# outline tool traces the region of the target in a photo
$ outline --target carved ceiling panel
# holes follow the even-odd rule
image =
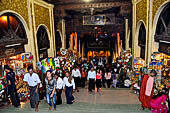
[[[89,2],[88,2],[85,0],[44,0],[44,1],[52,3],[57,5],[62,4],[72,4],[85,3],[92,3],[96,2],[94,3],[99,2],[112,2],[119,1],[119,2],[132,1],[130,0],[89,0]]]

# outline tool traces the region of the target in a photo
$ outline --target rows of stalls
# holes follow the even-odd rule
[[[26,71],[27,67],[31,65],[31,66],[33,65],[32,61],[33,59],[33,55],[32,57],[31,53],[23,53],[15,56],[14,56],[4,59],[5,58],[1,59],[0,60],[0,102],[6,100],[7,100],[7,95],[6,90],[5,90],[7,85],[6,82],[6,74],[4,70],[4,65],[9,65],[10,68],[15,72],[16,76],[16,83],[17,85],[16,84],[17,91],[19,95],[21,101],[22,101],[26,100],[29,96],[28,89],[26,85],[26,83],[25,85],[23,81],[24,75],[24,74]]]

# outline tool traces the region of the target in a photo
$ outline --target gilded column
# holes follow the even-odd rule
[[[82,46],[82,55],[83,59],[84,57],[85,48],[84,47],[85,43],[83,41]]]
[[[136,56],[136,55],[135,51],[136,53],[135,49],[135,45],[136,35],[136,4],[134,0],[132,1],[133,7],[133,12],[132,10],[133,14],[133,18],[132,16],[133,20],[132,18],[133,22],[132,27],[132,56],[133,54],[132,59],[132,67],[134,67],[134,62],[133,62]]]
[[[149,15],[150,17],[149,12],[149,7],[150,9],[149,4],[149,0],[147,0],[147,12],[146,16],[147,14],[146,21],[146,40],[145,44],[146,42],[145,47],[145,65],[148,65],[148,60],[150,57],[148,53],[150,48],[149,41],[150,40],[149,33],[150,35],[149,30]]]
[[[81,49],[80,38],[79,41],[79,57],[81,57]]]
[[[149,0],[150,2],[148,6],[149,8],[150,6],[148,13],[149,13],[148,22],[149,22],[148,25],[149,25],[148,30],[148,38],[149,36],[148,43],[148,48],[147,61],[147,65],[149,68],[149,64],[151,60],[152,48],[152,40],[154,40],[150,37],[152,37],[152,32],[153,34],[152,29],[152,8],[153,0]]]
[[[62,44],[62,49],[66,49],[66,36],[65,25],[65,21],[66,20],[62,19],[62,41],[63,39]]]
[[[75,49],[74,47],[76,54],[77,52],[78,47],[77,49],[78,44],[77,46],[78,42],[78,37],[76,31],[75,34]]]
[[[73,35],[71,33],[70,38],[70,43],[71,49],[73,52]]]
[[[125,50],[128,50],[129,48],[129,39],[128,32],[129,32],[128,19],[125,19]]]

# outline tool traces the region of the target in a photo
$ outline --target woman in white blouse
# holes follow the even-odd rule
[[[66,72],[66,75],[63,80],[63,89],[65,89],[65,93],[67,102],[67,104],[72,104],[74,101],[74,96],[72,95],[73,91],[74,89],[75,91],[75,84],[74,79],[70,74],[69,72]]]

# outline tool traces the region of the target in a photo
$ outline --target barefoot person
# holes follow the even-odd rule
[[[35,111],[38,112],[38,106],[40,101],[39,96],[39,87],[41,82],[39,76],[35,73],[33,71],[33,67],[31,66],[29,66],[27,70],[28,70],[28,74],[27,72],[24,77],[24,82],[26,82],[28,84],[30,92],[30,102],[31,108],[35,108]]]
[[[65,89],[65,93],[67,102],[67,104],[73,104],[74,102],[74,96],[72,95],[73,91],[74,89],[75,91],[75,85],[74,78],[69,74],[71,73],[67,72],[66,75],[63,80],[63,89]]]
[[[75,81],[75,84],[77,92],[79,92],[79,88],[81,85],[81,74],[79,69],[75,66],[74,65],[74,69],[72,71],[72,75]]]
[[[18,94],[16,89],[15,80],[15,74],[12,69],[10,69],[8,65],[5,65],[4,68],[5,72],[7,73],[6,78],[7,83],[7,87],[10,97],[11,100],[13,105],[15,106],[13,107],[19,107],[20,106],[20,102]]]
[[[91,94],[94,89],[95,91],[95,87],[96,77],[96,70],[95,72],[93,67],[91,67],[91,69],[88,73],[89,87],[89,93]]]
[[[102,73],[100,69],[97,69],[96,80],[96,82],[97,92],[101,93],[101,85]]]
[[[144,110],[146,108],[151,109],[151,107],[150,102],[153,96],[153,90],[154,78],[156,75],[157,74],[155,70],[151,70],[150,75],[149,73],[149,77],[148,75],[144,75],[141,86],[140,90],[140,94],[139,99],[142,104],[142,109]]]
[[[46,73],[47,73],[47,77],[45,78],[46,88],[46,96],[47,102],[49,105],[49,110],[53,109],[52,108],[52,104],[51,99],[53,100],[54,110],[56,110],[56,91],[55,93],[56,87],[56,81],[54,77],[53,78],[52,73],[49,69]]]
[[[62,79],[56,71],[54,75],[54,76],[56,80],[57,86],[56,85],[57,99],[56,104],[59,105],[63,104],[62,103],[62,97],[61,97],[63,86],[63,80]]]

